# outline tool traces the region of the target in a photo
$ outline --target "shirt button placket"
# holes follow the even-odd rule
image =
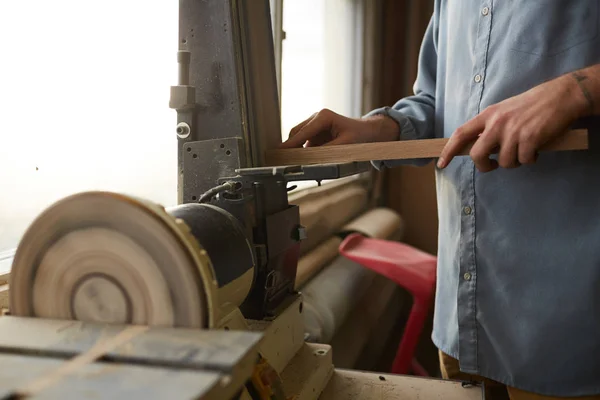
[[[463,209],[463,213],[468,216],[470,216],[471,215],[473,211],[471,207],[469,206],[465,206]],[[472,274],[469,272],[465,272],[463,275],[463,279],[466,281],[470,281],[472,277]]]
[[[477,269],[475,251],[475,220],[476,216],[475,203],[475,168],[472,162],[466,165],[462,177],[462,190],[461,196],[463,203],[461,210],[461,250],[458,292],[458,302],[462,305],[457,309],[459,329],[458,350],[461,356],[460,361],[461,368],[472,371],[478,371],[478,357],[477,322],[476,318],[477,288],[476,281]],[[474,60],[471,78],[468,112],[470,117],[475,117],[480,111],[482,96],[487,72],[486,65],[493,6],[493,0],[483,0],[478,12],[481,13],[473,48]]]

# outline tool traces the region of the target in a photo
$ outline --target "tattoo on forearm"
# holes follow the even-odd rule
[[[588,79],[588,77],[581,73],[575,72],[573,72],[572,75],[575,80],[582,91],[588,103],[591,112],[594,113],[595,109],[594,100],[592,95],[584,83],[584,81]]]

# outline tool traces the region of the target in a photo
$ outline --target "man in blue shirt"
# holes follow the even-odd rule
[[[441,353],[445,377],[481,376],[505,385],[512,399],[591,396],[600,399],[600,158],[592,150],[537,154],[539,147],[586,117],[600,114],[600,2],[596,0],[436,0],[434,12],[422,43],[414,95],[400,100],[393,106],[374,110],[362,119],[350,119],[324,109],[295,127],[282,147],[294,147],[451,137],[436,165],[439,224],[438,279],[433,338]],[[471,140],[476,140],[469,156],[457,156],[458,149]],[[398,161],[373,161],[377,167],[393,167]],[[589,136],[600,135],[600,131],[590,127]]]

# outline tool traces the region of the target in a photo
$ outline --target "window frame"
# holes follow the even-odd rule
[[[366,34],[366,26],[371,15],[368,11],[370,7],[369,2],[375,0],[323,0],[325,9],[325,25],[341,25],[335,21],[327,21],[327,18],[340,18],[337,12],[326,13],[328,6],[333,8],[333,11],[346,11],[350,10],[352,18],[350,22],[342,25],[350,35],[343,43],[346,47],[342,52],[348,63],[348,70],[344,71],[346,82],[352,82],[344,87],[350,95],[341,95],[350,103],[346,103],[340,107],[346,110],[345,115],[351,117],[361,117],[365,112],[365,93],[370,87],[365,86],[365,80],[372,80],[364,74],[369,71],[365,66],[366,61],[364,57],[367,53],[366,44],[369,38]],[[270,0],[272,12],[275,46],[275,59],[278,70],[278,83],[280,103],[280,108],[283,117],[282,89],[283,61],[284,53],[283,42],[286,36],[283,15],[284,0]],[[329,89],[324,89],[332,93],[337,93],[334,80],[341,74],[333,72],[337,67],[332,66],[326,67],[325,78],[325,85],[330,85]],[[297,187],[289,192],[295,196],[306,190],[314,190],[318,186],[317,182],[303,182],[294,182]],[[332,53],[339,44],[335,37],[329,40],[325,37],[325,53]],[[363,179],[371,179],[371,172],[360,174]],[[321,185],[325,186],[338,180],[322,181]],[[329,75],[326,71],[329,67]],[[282,131],[283,135],[287,132]]]

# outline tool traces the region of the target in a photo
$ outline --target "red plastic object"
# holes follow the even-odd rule
[[[339,248],[341,255],[364,266],[393,281],[411,293],[413,297],[413,305],[404,330],[403,336],[396,354],[391,372],[395,374],[408,374],[411,370],[415,375],[427,376],[427,372],[414,358],[415,351],[435,294],[437,258],[434,256],[402,243],[378,239],[367,238],[359,234],[352,234],[345,238]]]

